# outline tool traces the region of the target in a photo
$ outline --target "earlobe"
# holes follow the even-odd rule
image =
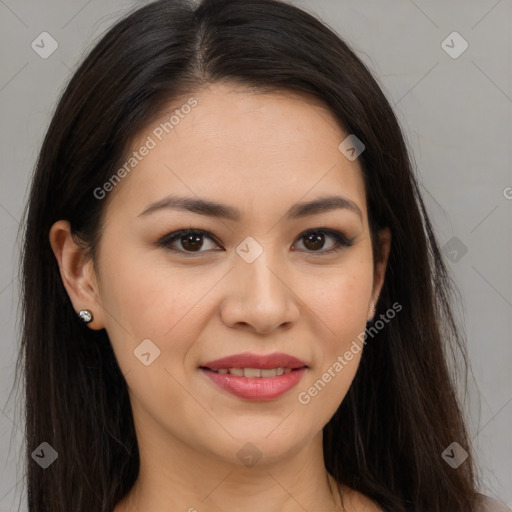
[[[79,319],[79,312],[83,310],[89,310],[94,313],[92,321],[86,325],[93,329],[100,329],[104,328],[98,296],[98,289],[92,260],[88,257],[84,248],[77,244],[72,235],[69,220],[59,220],[52,227],[49,235],[50,243],[58,264],[62,281]]]

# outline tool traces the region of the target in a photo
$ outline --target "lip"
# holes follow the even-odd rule
[[[297,385],[307,370],[306,366],[279,376],[267,378],[254,377],[256,378],[240,377],[229,374],[220,374],[206,368],[200,368],[201,372],[207,376],[212,382],[222,389],[239,398],[254,401],[267,401],[274,400],[290,390]]]
[[[240,353],[201,364],[199,369],[210,381],[225,391],[239,398],[254,401],[268,401],[276,399],[296,386],[309,368],[304,361],[288,354],[278,353],[263,355],[248,353]],[[251,368],[270,369],[279,367],[290,368],[291,372],[278,376],[266,378],[262,377],[240,377],[233,375],[216,373],[212,370],[235,368]]]
[[[291,355],[283,353],[274,353],[265,355],[249,353],[244,353],[236,354],[212,361],[207,362],[200,364],[200,368],[207,368],[211,370],[227,369],[232,368],[252,368],[269,369],[282,367],[285,368],[298,369],[307,366],[305,362]]]

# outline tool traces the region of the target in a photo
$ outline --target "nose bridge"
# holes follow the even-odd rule
[[[240,284],[243,288],[245,298],[252,302],[253,306],[274,308],[286,301],[289,292],[283,282],[285,277],[278,278],[280,272],[283,273],[283,266],[278,260],[269,248],[265,248],[261,253],[253,262],[249,263],[242,258],[236,263],[240,270],[236,274],[236,278],[240,280]]]
[[[259,332],[267,332],[280,326],[296,321],[299,313],[294,295],[290,289],[287,281],[284,262],[280,262],[276,253],[264,247],[253,260],[256,253],[252,252],[252,256],[248,258],[244,256],[257,248],[250,240],[247,245],[240,244],[239,249],[250,249],[247,253],[242,252],[235,256],[234,267],[231,277],[230,295],[226,299],[222,313],[224,322],[232,326],[239,324],[249,325]]]

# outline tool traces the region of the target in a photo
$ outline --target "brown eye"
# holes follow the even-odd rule
[[[175,252],[186,253],[198,253],[207,252],[219,245],[214,240],[213,236],[209,233],[205,231],[189,229],[187,230],[181,230],[170,234],[163,238],[158,244],[159,245]],[[207,247],[209,242],[212,247]]]
[[[321,254],[326,254],[340,250],[343,247],[348,247],[352,246],[354,242],[353,239],[349,239],[340,232],[334,230],[321,228],[323,229],[316,229],[305,232],[299,238],[299,240],[303,240],[303,244],[305,248],[306,252],[317,252]],[[331,239],[330,247],[326,249],[324,248],[325,242]]]
[[[199,234],[191,233],[193,234],[187,234],[180,236],[180,240],[182,247],[188,251],[197,251],[201,248],[203,244],[203,239],[202,241],[203,236]]]
[[[318,232],[314,232],[304,237],[304,244],[306,248],[316,251],[322,248],[325,242],[325,238],[324,235]]]

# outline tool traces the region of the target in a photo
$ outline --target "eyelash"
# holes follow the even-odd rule
[[[208,251],[187,251],[178,249],[174,249],[170,247],[171,244],[186,234],[192,234],[201,236],[219,245],[214,236],[209,232],[199,229],[190,228],[173,232],[163,237],[157,244],[158,246],[163,247],[173,252],[183,254],[194,257],[194,256]],[[314,255],[322,255],[331,254],[339,251],[345,247],[351,247],[354,243],[354,239],[350,239],[338,231],[326,228],[315,228],[303,232],[299,235],[298,240],[304,238],[313,233],[321,233],[329,236],[333,238],[336,244],[333,248],[326,250],[310,251],[305,251]]]

